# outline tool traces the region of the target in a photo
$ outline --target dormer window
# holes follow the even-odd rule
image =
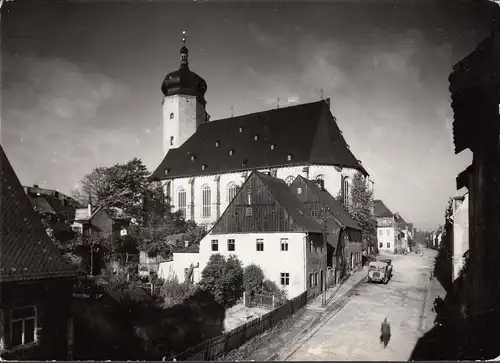
[[[164,173],[166,174],[164,175],[168,175],[170,173],[171,169],[170,168],[166,168],[168,169],[165,169]]]
[[[270,147],[271,150],[274,150],[276,146],[275,144],[271,144]]]
[[[173,119],[174,117],[174,113],[170,113],[169,117],[171,118],[169,119]]]
[[[242,133],[244,130],[244,128],[240,126],[239,128],[239,132]]]
[[[206,163],[205,165],[204,163],[201,168],[203,169],[201,170],[205,170],[207,167]]]
[[[193,155],[190,155],[190,160],[193,161],[197,158],[196,157],[193,153]]]
[[[248,161],[249,160],[245,159],[243,160],[242,160],[241,164],[242,166],[246,166]]]
[[[220,141],[217,140],[215,143],[215,146],[218,148],[220,145]]]
[[[290,161],[292,160],[292,155],[290,152],[287,156],[287,160]]]
[[[254,137],[254,141],[258,141],[259,137],[259,135],[255,135]]]
[[[230,157],[231,156],[234,154],[234,149],[230,149],[228,153]]]

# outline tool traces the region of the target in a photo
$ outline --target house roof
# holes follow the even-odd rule
[[[367,175],[369,175],[350,151],[326,101],[320,101],[239,116],[200,124],[198,131],[178,148],[169,150],[157,169],[153,172],[152,177],[158,180],[176,177],[185,177],[251,170],[257,169],[306,164],[315,164],[332,165],[356,169]],[[292,160],[287,160],[290,153]]]
[[[322,233],[322,226],[303,212],[303,206],[297,197],[283,180],[257,171],[253,171],[256,175],[268,189],[272,195],[282,208],[284,208],[292,217],[296,222],[309,232]]]
[[[37,212],[56,214],[56,210],[52,207],[50,203],[45,196],[41,195],[39,196],[30,196],[29,198],[33,206]]]
[[[199,245],[195,244],[191,244],[193,245],[189,245],[189,246],[174,252],[175,253],[199,253]]]
[[[0,229],[1,233],[0,244],[0,282],[62,277],[76,277],[76,270],[64,261],[60,251],[48,237],[38,214],[34,209],[29,198],[25,192],[4,152],[0,145]]]
[[[89,221],[99,212],[104,208],[101,207],[99,207],[93,211],[91,215],[88,214],[88,208],[80,208],[75,210],[75,221],[81,222],[82,221]]]
[[[321,203],[326,205],[333,214],[336,219],[343,227],[347,227],[358,230],[361,230],[360,226],[356,223],[337,200],[327,191],[322,189],[318,186],[316,182],[307,179],[299,175],[300,176],[296,177],[301,179],[306,183],[309,188],[319,199]]]
[[[373,201],[374,209],[374,213],[375,217],[393,217],[394,215],[384,203],[380,200],[375,200]]]

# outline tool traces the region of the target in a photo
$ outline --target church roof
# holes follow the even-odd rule
[[[38,214],[34,209],[28,196],[24,191],[16,175],[1,146],[0,147],[0,231],[1,235],[0,242],[0,282],[10,281],[60,277],[76,277],[76,270],[64,261],[60,251],[48,237]]]
[[[198,130],[181,147],[169,151],[152,175],[153,178],[159,180],[177,177],[185,177],[244,171],[257,169],[308,164],[331,165],[356,169],[366,175],[369,175],[350,150],[336,122],[329,109],[328,101],[322,101],[259,112],[200,124]]]
[[[394,215],[395,214],[391,212],[388,207],[386,207],[384,203],[380,200],[375,200],[373,201],[374,209],[374,213],[375,217],[393,217]]]
[[[309,180],[299,175],[297,178],[301,178],[307,185],[314,195],[316,195],[321,203],[327,206],[330,211],[334,216],[336,220],[340,223],[342,227],[347,227],[358,230],[361,230],[360,226],[354,220],[346,211],[342,206],[327,190],[323,190],[319,187],[315,181]]]

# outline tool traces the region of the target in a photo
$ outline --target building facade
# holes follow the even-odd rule
[[[395,253],[397,249],[399,237],[398,226],[395,214],[391,212],[387,206],[380,200],[374,200],[374,213],[377,220],[377,238],[378,248],[380,252]]]
[[[181,65],[179,70],[169,73],[162,84],[163,100],[163,123],[164,159],[152,175],[154,179],[163,181],[164,189],[174,210],[181,210],[187,219],[211,226],[220,218],[239,189],[254,169],[284,180],[289,184],[299,175],[307,179],[321,179],[329,192],[335,195],[339,193],[348,199],[350,183],[354,174],[360,172],[367,177],[367,182],[373,190],[373,183],[359,160],[354,157],[329,109],[329,99],[302,105],[282,108],[214,121],[210,121],[206,109],[205,93],[207,89],[206,81],[189,69],[187,48],[184,43],[181,49]]]

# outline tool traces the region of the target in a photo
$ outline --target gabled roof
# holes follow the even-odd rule
[[[393,217],[394,215],[384,203],[380,200],[375,200],[373,201],[374,209],[374,213],[375,217]]]
[[[320,188],[315,181],[309,180],[300,175],[296,178],[302,180],[313,193],[317,196],[321,203],[326,205],[334,216],[336,220],[340,223],[342,227],[347,227],[358,230],[361,230],[360,226],[357,224],[342,206],[329,192],[325,190]]]
[[[296,222],[309,232],[321,233],[323,231],[321,225],[304,213],[303,206],[297,197],[290,189],[286,182],[281,179],[256,171],[254,171],[255,174],[268,189],[277,202],[289,213]]]
[[[369,175],[349,149],[326,101],[315,102],[265,111],[210,122],[202,123],[195,134],[178,148],[169,150],[161,163],[151,176],[155,179],[164,179],[205,175],[305,164],[324,164],[356,169],[366,175]],[[287,160],[290,153],[292,160]],[[274,145],[273,151],[270,145]],[[231,149],[233,154],[229,155]]]
[[[4,152],[0,145],[0,231],[1,235],[0,242],[0,282],[63,277],[76,277],[76,270],[64,261],[60,252],[47,235],[38,214],[34,209],[29,198],[25,192]]]
[[[92,218],[104,208],[101,207],[99,207],[93,211],[91,215],[88,214],[88,208],[82,208],[76,209],[75,214],[75,221],[79,221],[77,222],[84,221],[88,221],[92,220]]]

